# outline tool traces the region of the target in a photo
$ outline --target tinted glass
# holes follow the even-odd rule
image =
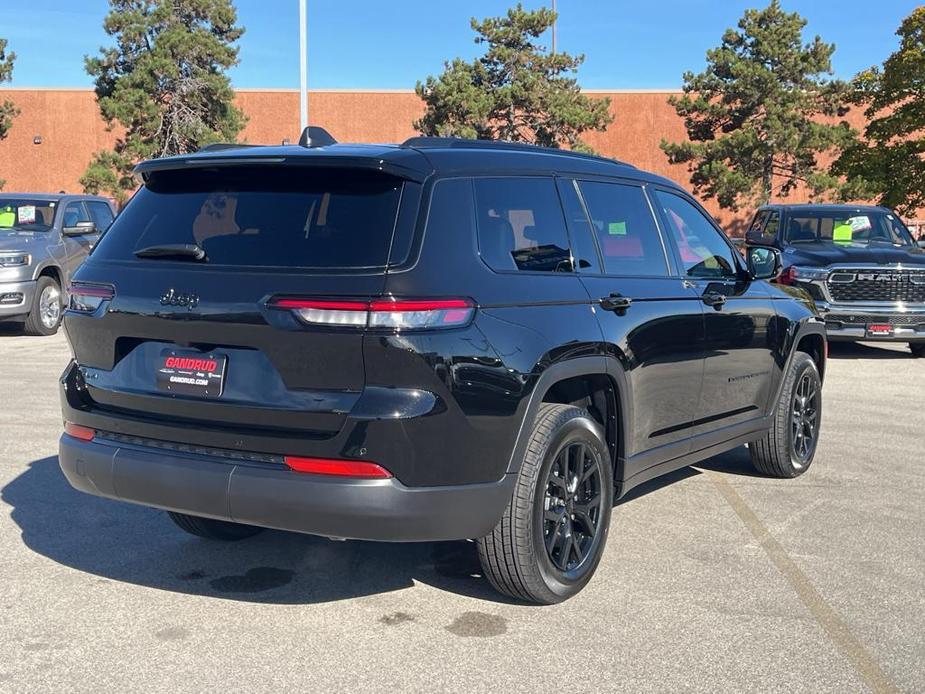
[[[571,260],[565,223],[554,181],[550,178],[480,178],[474,180],[479,237],[479,248],[483,260],[495,270],[548,271],[571,271]]]
[[[575,187],[576,182],[571,180],[561,180],[559,188],[560,193],[569,231],[572,253],[577,271],[596,274],[602,272],[597,249],[592,233],[589,221]]]
[[[221,170],[155,173],[121,213],[93,255],[101,259],[131,259],[139,249],[168,244],[198,244],[205,250],[209,263],[243,266],[334,268],[380,267],[386,265],[402,187],[401,180],[378,173],[327,169],[314,172],[286,167],[237,168]]]
[[[93,221],[100,232],[106,231],[113,221],[113,215],[109,206],[103,202],[87,201],[86,204]]]
[[[56,205],[55,201],[24,199],[6,197],[0,199],[0,233],[11,230],[30,231],[48,231],[53,224]]]
[[[643,190],[638,186],[582,181],[579,185],[600,247],[606,273],[615,275],[664,276],[668,274],[666,258],[657,227]]]
[[[780,223],[780,216],[779,212],[775,211],[771,215],[763,233],[763,240],[767,242],[772,242],[776,239]]]
[[[790,242],[825,242],[851,244],[859,244],[882,243],[903,246],[912,245],[912,238],[900,220],[890,213],[878,211],[854,211],[846,212],[812,211],[802,212],[791,215],[787,223],[786,240]]]
[[[767,210],[756,213],[747,231],[748,234],[752,234],[761,233],[765,223],[770,213]]]
[[[733,256],[734,251],[706,216],[692,204],[680,196],[662,191],[656,191],[655,196],[665,215],[669,230],[676,242],[685,274],[691,277],[706,278],[735,277],[737,266]]]
[[[92,221],[87,212],[83,204],[79,202],[73,202],[66,205],[63,214],[63,228],[74,227],[80,222],[87,222]]]

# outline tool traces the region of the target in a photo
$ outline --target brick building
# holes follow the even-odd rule
[[[7,139],[0,142],[0,177],[6,180],[4,191],[55,192],[80,192],[79,179],[95,151],[111,147],[116,134],[107,130],[98,110],[92,89],[0,89],[0,101],[11,99],[21,111]],[[667,103],[668,91],[588,91],[591,95],[610,96],[614,121],[606,132],[586,134],[586,141],[599,152],[666,176],[689,188],[689,177],[685,166],[670,165],[658,145],[662,139],[676,140],[685,136],[682,122]],[[411,124],[423,112],[423,104],[412,91],[328,90],[309,92],[310,121],[327,129],[340,141],[375,142],[400,142],[415,134]],[[249,119],[242,138],[249,143],[276,144],[287,138],[296,142],[300,117],[297,90],[240,90],[235,98]],[[737,235],[750,216],[750,210],[736,215],[720,210],[714,201],[706,201],[706,206],[730,232]],[[849,116],[856,128],[862,124],[864,115],[855,109]],[[798,203],[808,199],[804,191],[798,191],[787,199]]]

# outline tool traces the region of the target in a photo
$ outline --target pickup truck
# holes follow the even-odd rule
[[[0,320],[24,323],[25,333],[35,335],[49,335],[57,332],[66,298],[71,276],[115,218],[115,208],[107,198],[85,195],[8,193],[0,195]]]
[[[746,232],[745,247],[774,247],[782,252],[782,270],[777,282],[805,289],[813,299],[824,320],[828,341],[882,341],[907,342],[914,357],[925,357],[925,249],[919,247],[899,217],[889,209],[876,206],[812,204],[790,205],[773,204],[759,208]]]

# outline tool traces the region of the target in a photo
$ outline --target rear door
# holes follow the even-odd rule
[[[194,422],[198,429],[323,437],[335,434],[365,385],[361,329],[316,321],[319,316],[275,305],[276,299],[364,300],[381,295],[397,218],[414,218],[417,200],[400,179],[378,173],[328,169],[314,173],[291,166],[155,172],[113,224],[77,277],[80,284],[109,285],[115,294],[105,311],[89,314],[68,310],[66,328],[95,406],[132,417],[157,418],[181,427]],[[212,390],[170,386],[170,369],[216,364],[222,384]]]
[[[636,469],[627,469],[627,478],[653,463],[685,453],[701,391],[703,323],[701,303],[674,272],[674,263],[663,242],[644,187],[638,184],[583,180],[562,182],[562,193],[575,237],[590,236],[590,245],[578,239],[575,244],[580,276],[591,296],[606,341],[612,345],[628,376],[633,410],[626,443],[626,457],[650,453],[627,463]],[[588,216],[572,211],[580,198]]]
[[[673,247],[685,281],[694,289],[703,305],[705,326],[703,391],[697,410],[694,435],[712,432],[764,415],[775,371],[775,346],[778,342],[776,314],[767,285],[761,281],[750,281],[742,271],[739,254],[705,212],[685,195],[657,188],[653,196]]]

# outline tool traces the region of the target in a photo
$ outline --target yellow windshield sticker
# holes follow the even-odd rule
[[[853,227],[848,223],[840,223],[834,227],[832,239],[836,242],[848,243],[852,241],[853,235]]]
[[[0,208],[0,228],[12,228],[16,223],[16,215],[11,207],[6,207],[4,208]]]

